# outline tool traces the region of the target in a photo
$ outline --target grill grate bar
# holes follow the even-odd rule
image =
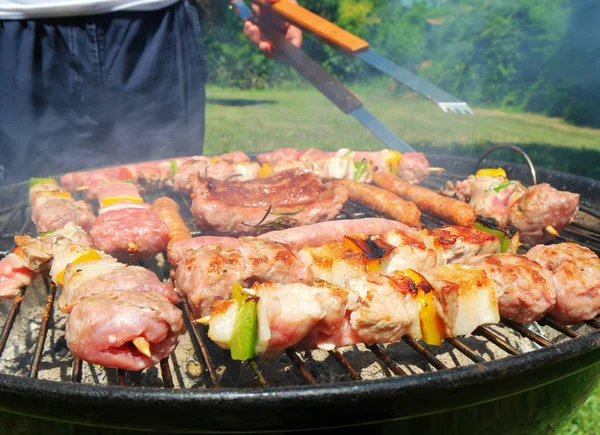
[[[566,227],[563,231],[568,234],[571,234],[578,237],[581,237],[585,239],[590,240],[596,243],[600,243],[600,236],[597,236],[599,235],[593,233],[591,229],[583,228],[586,232],[579,231],[580,228],[574,228]],[[569,225],[573,226],[575,224],[573,223]]]
[[[256,379],[261,387],[265,388],[269,386],[268,382],[266,380],[255,359],[249,359],[248,363],[254,374]]]
[[[585,321],[585,323],[597,329],[600,329],[600,321],[597,319],[590,319],[592,320]]]
[[[170,368],[169,363],[169,357],[164,357],[160,362],[161,376],[163,380],[163,386],[166,388],[174,388],[174,385]]]
[[[77,383],[81,383],[82,377],[82,369],[83,361],[80,359],[76,357],[75,359],[74,357],[72,368],[71,381]]]
[[[338,349],[334,349],[329,351],[330,355],[332,355],[337,362],[344,368],[352,380],[361,380],[362,378],[360,374],[354,369],[346,358],[342,354]]]
[[[445,339],[447,342],[463,354],[476,363],[480,363],[485,362],[485,359],[479,355],[471,348],[461,341],[454,337],[450,337]]]
[[[119,385],[125,387],[127,384],[126,375],[126,371],[123,369],[119,369],[121,368],[117,369],[117,381]]]
[[[576,338],[581,337],[581,334],[567,327],[557,323],[553,320],[548,318],[544,318],[538,323],[549,326],[555,330],[571,338]]]
[[[184,309],[185,319],[188,329],[191,333],[192,340],[198,359],[204,361],[204,365],[208,371],[212,387],[218,388],[221,386],[214,366],[203,339],[197,326],[190,321],[193,318],[190,307],[186,299],[182,298],[182,304]]]
[[[501,319],[502,323],[506,326],[516,331],[521,335],[538,344],[541,346],[546,347],[552,346],[552,343],[543,337],[536,333],[528,329],[522,325],[512,321],[508,319]]]
[[[589,244],[589,243],[577,241],[576,243],[593,251],[597,254],[600,255],[600,246],[594,246]],[[576,241],[572,239],[564,236],[565,235],[562,235],[558,236],[552,240],[553,243],[568,242],[574,242]]]
[[[399,363],[398,363],[385,352],[383,350],[379,345],[375,344],[369,344],[365,346],[374,353],[376,357],[382,361],[395,375],[400,376],[405,376],[406,374],[402,368]]]
[[[56,291],[56,286],[53,282],[48,285],[48,281],[44,280],[45,285],[48,292],[47,302],[43,313],[34,356],[30,367],[29,378],[37,378],[41,357],[43,352],[53,308]]]
[[[312,385],[318,384],[306,366],[303,360],[299,357],[297,353],[289,349],[285,351],[286,355],[290,358],[296,368],[302,375],[307,382]]]
[[[19,311],[21,303],[24,297],[25,292],[26,288],[21,288],[19,293],[14,299],[11,308],[0,337],[0,358],[4,351],[11,331]]]
[[[439,360],[426,348],[415,339],[411,337],[406,337],[406,336],[401,339],[407,344],[414,350],[427,360],[427,362],[431,365],[437,370],[443,370],[448,368],[443,362]]]
[[[475,335],[479,335],[485,338],[490,341],[498,347],[509,354],[513,355],[517,355],[521,353],[520,351],[510,344],[503,338],[498,335],[491,329],[487,326],[480,325],[474,332]]]
[[[584,204],[580,203],[579,206],[579,210],[580,210],[598,219],[600,219],[600,213],[599,213],[595,210],[589,207]]]

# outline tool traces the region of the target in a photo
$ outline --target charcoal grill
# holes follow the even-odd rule
[[[2,302],[0,316],[4,323],[0,338],[0,409],[8,412],[72,423],[127,429],[142,429],[165,432],[254,432],[328,429],[367,424],[363,429],[382,432],[403,430],[440,433],[550,433],[568,419],[590,394],[600,378],[600,319],[595,319],[567,328],[548,319],[526,326],[504,321],[499,325],[481,326],[469,337],[447,339],[439,349],[409,338],[387,345],[352,346],[331,351],[297,352],[290,350],[273,361],[234,362],[207,338],[205,327],[189,323],[190,310],[184,301],[182,308],[187,315],[187,332],[174,355],[140,374],[93,366],[72,358],[65,347],[62,315],[52,308],[57,288],[39,280],[13,301]],[[537,182],[550,182],[555,188],[581,193],[581,206],[576,221],[564,230],[557,242],[571,240],[600,253],[600,182],[568,174],[537,169]],[[13,247],[14,234],[33,232],[26,201],[28,186],[24,183],[0,187],[0,255],[5,256]],[[423,184],[436,190],[449,180],[463,179],[481,163],[477,159],[433,154],[427,156],[432,165],[447,168]],[[504,167],[509,177],[529,181],[531,174],[529,166],[488,160],[484,164]],[[340,217],[361,218],[373,212],[349,203]],[[439,219],[424,214],[423,221],[429,228],[445,224]],[[161,277],[167,277],[166,261],[151,264]],[[185,197],[164,191],[182,203],[182,211],[190,210]],[[158,193],[149,191],[146,200],[152,201]],[[187,215],[191,228],[194,219]]]

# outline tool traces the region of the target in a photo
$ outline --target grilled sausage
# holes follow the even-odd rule
[[[181,217],[178,204],[175,201],[168,197],[160,197],[154,201],[152,207],[161,220],[166,224],[169,230],[169,238],[168,247],[172,246],[173,244],[183,240],[189,239],[192,237],[190,231]]]
[[[475,220],[476,216],[475,212],[472,206],[456,199],[448,198],[438,194],[432,190],[424,187],[413,185],[386,171],[377,171],[374,175],[374,183],[378,186],[391,192],[408,201],[413,201],[421,211],[434,215],[454,224],[462,226],[472,226]]]
[[[348,190],[348,196],[350,200],[367,206],[387,216],[412,227],[421,228],[420,216],[421,214],[414,202],[406,201],[390,191],[382,188],[371,185],[350,180],[334,181],[343,185]]]

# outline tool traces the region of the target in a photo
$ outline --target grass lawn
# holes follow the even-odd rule
[[[417,150],[426,152],[478,156],[494,144],[508,143],[518,145],[527,152],[535,165],[600,179],[600,130],[572,126],[559,119],[533,114],[508,113],[496,110],[474,108],[476,116],[445,114],[434,105],[416,94],[392,95],[383,85],[380,89],[358,88],[354,90],[363,100],[366,108]],[[210,103],[207,108],[206,153],[219,153],[230,150],[243,150],[249,152],[263,151],[284,147],[336,149],[342,147],[358,149],[376,149],[382,146],[370,133],[351,117],[344,114],[316,91],[295,89],[287,90],[243,91],[228,89],[209,88],[207,92]],[[591,435],[600,432],[600,385],[560,435]],[[518,161],[521,157],[499,152],[493,158]]]
[[[444,113],[432,103],[415,94],[392,95],[384,86],[377,88],[369,87],[353,89],[363,100],[366,108],[417,150],[426,152],[478,156],[494,144],[509,143],[523,147],[535,165],[600,179],[600,129],[581,128],[570,125],[559,119],[533,114],[508,113],[495,110],[474,108],[476,116]],[[381,148],[382,144],[354,119],[344,114],[316,91],[296,89],[286,90],[242,91],[229,89],[209,88],[207,92],[210,103],[207,108],[205,153],[220,153],[228,150],[261,151],[284,147],[336,149],[341,147],[367,149]],[[519,155],[499,150],[492,158],[522,162]]]

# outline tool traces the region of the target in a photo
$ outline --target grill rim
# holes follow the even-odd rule
[[[139,408],[143,410],[131,420],[132,414],[127,415],[126,424],[132,428],[148,428],[148,421],[160,407],[159,419],[167,415],[189,413],[188,419],[178,418],[169,427],[175,427],[179,430],[197,428],[196,416],[203,411],[219,411],[213,416],[209,413],[203,417],[202,430],[230,430],[242,427],[272,429],[280,427],[264,417],[265,413],[286,414],[284,427],[304,427],[308,423],[297,412],[297,407],[325,407],[338,411],[339,415],[327,417],[332,421],[349,421],[349,425],[361,424],[426,415],[446,410],[464,407],[520,393],[567,377],[600,364],[600,330],[587,335],[548,347],[480,364],[471,364],[450,369],[407,376],[329,384],[269,387],[264,388],[172,389],[149,387],[123,387],[116,385],[79,384],[63,381],[55,381],[0,374],[0,409],[41,418],[49,418],[84,424],[123,424],[123,415],[113,415],[115,407]],[[349,409],[368,405],[372,409],[374,400],[387,405],[378,412],[388,415],[384,420],[375,417],[367,421],[352,421]],[[426,398],[429,406],[416,413],[412,411],[421,405],[415,398]],[[96,413],[104,408],[110,413],[99,420]],[[448,400],[456,402],[456,392],[460,392],[460,402],[448,407]],[[256,423],[249,421],[249,416],[255,414],[261,416]],[[43,403],[47,406],[31,406],[37,402]],[[568,370],[562,371],[564,363],[568,365]],[[494,387],[502,386],[502,393]],[[442,397],[442,403],[434,403]],[[152,421],[152,427],[160,423]],[[39,411],[32,413],[32,408]]]
[[[327,404],[335,410],[348,406],[365,405],[375,401],[390,401],[383,408],[383,421],[429,414],[443,410],[432,406],[418,414],[412,413],[402,406],[392,409],[391,403],[424,395],[443,392],[453,397],[453,402],[458,402],[451,393],[469,388],[488,390],[493,383],[511,390],[504,395],[513,395],[580,372],[600,363],[600,330],[545,348],[486,362],[420,374],[382,379],[340,382],[329,384],[239,388],[200,389],[137,387],[124,388],[118,385],[75,384],[67,381],[50,381],[0,373],[0,409],[43,418],[59,419],[76,423],[117,425],[121,427],[148,428],[147,422],[123,420],[122,416],[111,416],[118,405],[140,407],[144,418],[151,417],[158,404],[162,407],[163,417],[165,411],[189,410],[192,414],[191,420],[178,419],[173,426],[182,431],[182,423],[189,430],[198,429],[194,413],[204,410],[210,411],[223,406],[226,417],[209,414],[212,424],[202,423],[202,430],[237,430],[241,427],[252,429],[303,428],[312,426],[303,420],[306,416],[296,416],[288,410],[301,404],[321,407]],[[600,181],[552,170],[538,169],[538,182],[548,182],[557,188],[578,191],[582,196],[582,201],[594,209],[600,209]],[[453,155],[425,154],[432,164],[458,167],[463,174],[475,166],[478,159]],[[522,164],[486,159],[484,164],[499,165],[527,177],[530,168]],[[9,197],[18,197],[20,189],[27,189],[27,182],[0,187],[0,204]],[[499,398],[498,391],[480,393],[485,399],[472,398],[470,404],[461,396],[460,404],[453,403],[453,409]],[[265,422],[264,413],[279,411],[288,416],[287,422]],[[93,411],[85,413],[87,407],[103,407],[110,409],[107,419],[99,420]],[[50,404],[53,412],[49,414],[43,407],[34,407],[38,413],[32,413],[32,400]],[[261,422],[248,422],[248,415],[255,409],[261,416]],[[520,377],[528,378],[514,389],[503,385],[503,381],[511,385]],[[375,416],[367,421],[357,421],[361,413],[357,413],[352,424],[365,424],[378,420]],[[566,363],[568,369],[558,375],[554,372]],[[574,189],[572,185],[585,186],[585,191]],[[80,416],[72,410],[76,408],[85,411]],[[348,420],[348,408],[345,408],[343,419]],[[240,413],[239,405],[244,407],[244,412]]]

